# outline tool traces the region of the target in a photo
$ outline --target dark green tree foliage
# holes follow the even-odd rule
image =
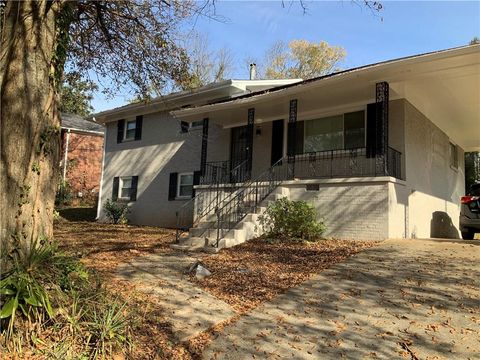
[[[466,190],[467,192],[470,186],[476,182],[480,182],[480,152],[466,152],[465,155],[465,181]]]
[[[63,113],[76,114],[84,117],[90,114],[93,110],[91,105],[91,101],[93,98],[93,93],[99,88],[92,80],[83,80],[78,72],[71,72],[64,75],[64,78],[59,90],[60,99],[59,102],[59,111]]]

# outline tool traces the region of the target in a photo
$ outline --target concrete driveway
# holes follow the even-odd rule
[[[249,359],[253,358],[294,359],[480,359],[480,241],[414,240],[388,240],[375,248],[367,250],[328,270],[246,315],[237,322],[226,327],[204,352],[204,359]]]

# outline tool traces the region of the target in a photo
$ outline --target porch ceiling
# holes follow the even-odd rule
[[[248,108],[255,107],[255,122],[260,123],[288,117],[289,99],[298,99],[298,120],[319,116],[325,116],[374,101],[375,91],[375,82],[388,81],[390,85],[390,99],[405,98],[424,114],[450,137],[455,142],[467,151],[480,150],[480,45],[476,45],[442,52],[389,62],[344,73],[327,78],[301,83],[295,86],[225,102],[171,112],[174,116],[185,121],[193,121],[208,116],[210,121],[228,127],[246,125]]]

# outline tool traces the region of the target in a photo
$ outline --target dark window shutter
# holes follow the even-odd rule
[[[367,158],[372,158],[376,156],[377,140],[377,131],[376,108],[376,103],[372,103],[367,105],[367,113],[366,146],[366,152]]]
[[[170,173],[169,186],[168,200],[170,201],[175,199],[176,198],[177,188],[178,173],[174,172],[176,173]]]
[[[194,171],[193,176],[193,185],[199,185],[200,183],[201,171]],[[195,197],[195,189],[193,189],[192,194],[192,198]]]
[[[117,143],[121,143],[123,140],[124,133],[125,121],[124,119],[117,121]]]
[[[140,115],[136,117],[136,121],[135,136],[135,140],[140,140],[142,135],[142,129],[143,119],[143,115]]]
[[[138,176],[132,176],[131,187],[130,197],[130,201],[136,201],[137,199],[137,192],[138,180]]]
[[[278,120],[273,121],[272,126],[271,152],[271,165],[275,164],[278,161],[283,157],[283,152],[284,130],[284,119]]]
[[[181,121],[181,133],[187,133],[189,128],[189,123],[187,122]]]
[[[295,152],[298,156],[298,154],[303,154],[304,150],[304,121],[297,121],[296,133],[296,137]]]
[[[116,201],[118,199],[119,185],[119,177],[114,177],[113,181],[112,194],[112,201]]]

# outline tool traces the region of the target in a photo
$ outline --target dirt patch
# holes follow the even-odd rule
[[[224,249],[218,253],[202,257],[202,261],[208,269],[212,272],[212,276],[198,281],[192,274],[191,281],[212,294],[226,302],[240,312],[246,312],[264,302],[272,299],[276,296],[301,283],[320,271],[331,266],[364,249],[374,246],[375,242],[335,240],[324,240],[316,242],[277,241],[272,243],[260,238],[229,249]]]

